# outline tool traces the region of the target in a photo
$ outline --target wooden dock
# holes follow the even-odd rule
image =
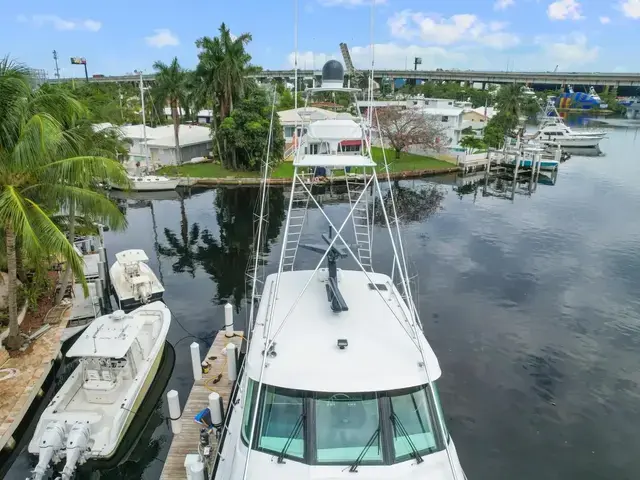
[[[0,449],[7,447],[11,449],[14,441],[13,435],[44,383],[61,348],[60,338],[67,324],[70,314],[70,304],[63,308],[55,307],[47,318],[50,328],[34,341],[27,351],[20,356],[9,358],[0,354],[4,361],[0,361],[0,390],[2,394],[0,398]]]
[[[226,359],[223,351],[228,343],[235,343],[239,354],[243,336],[243,332],[235,332],[235,337],[227,338],[223,329],[217,335],[205,358],[210,365],[209,371],[203,374],[202,380],[196,381],[191,390],[179,421],[181,425],[181,432],[174,435],[161,475],[161,480],[186,480],[186,471],[184,466],[185,456],[189,454],[194,454],[198,453],[198,448],[201,425],[194,421],[194,416],[208,406],[208,396],[213,391],[217,392],[222,398],[225,410],[228,405],[233,386],[228,377]],[[222,372],[221,380],[214,384],[212,380]],[[215,449],[215,438],[212,434],[212,440]]]

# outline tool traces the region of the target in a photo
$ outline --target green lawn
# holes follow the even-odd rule
[[[213,163],[202,163],[200,164],[189,164],[180,166],[164,167],[158,172],[164,175],[173,176],[199,178],[256,178],[260,176],[260,171],[235,171],[226,169],[219,164]],[[403,152],[399,159],[395,159],[395,151],[386,148],[386,155],[389,166],[391,172],[422,170],[443,170],[455,167],[452,163],[425,156],[417,155]],[[270,175],[274,178],[291,178],[293,174],[293,162],[281,162]],[[383,159],[382,148],[372,147],[373,158],[381,170]],[[344,172],[336,171],[333,176],[340,176]]]

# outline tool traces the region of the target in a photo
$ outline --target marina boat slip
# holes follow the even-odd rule
[[[158,369],[171,320],[170,312],[162,302],[154,302],[126,315],[122,310],[100,317],[92,322],[68,351],[66,357],[79,359],[80,363],[58,392],[42,414],[28,448],[29,452],[39,457],[31,479],[38,480],[46,478],[52,464],[64,464],[60,479],[69,480],[73,477],[76,467],[92,459],[108,459],[113,455],[122,440]]]
[[[132,249],[116,253],[116,262],[111,266],[109,273],[114,296],[119,308],[125,311],[129,311],[141,305],[163,299],[164,288],[153,271],[147,264],[149,258],[142,249]]]

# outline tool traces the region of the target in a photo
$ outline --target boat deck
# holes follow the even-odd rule
[[[174,435],[161,475],[161,480],[186,480],[186,471],[184,466],[185,456],[189,454],[197,453],[200,433],[202,426],[194,421],[194,416],[208,406],[208,397],[211,392],[208,385],[221,396],[225,409],[227,408],[233,385],[229,380],[223,350],[230,341],[240,350],[243,332],[235,332],[236,336],[228,339],[225,334],[223,329],[217,335],[205,358],[211,365],[208,373],[204,373],[202,380],[195,382],[192,388],[181,416],[181,433]],[[217,383],[212,385],[211,380],[222,372],[222,379]],[[214,435],[212,437],[214,446],[217,446]],[[215,361],[210,359],[216,357]]]
[[[0,349],[0,398],[0,450],[6,446],[11,448],[12,436],[43,385],[61,348],[60,339],[69,319],[71,308],[57,310],[57,318],[48,318],[51,328],[44,333],[33,343],[28,352],[13,358],[1,357],[4,350]],[[6,358],[3,362],[1,358]]]

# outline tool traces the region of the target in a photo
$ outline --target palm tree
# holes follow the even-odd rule
[[[153,90],[153,95],[157,101],[163,105],[168,102],[170,106],[174,129],[174,133],[176,148],[176,160],[177,164],[182,164],[179,139],[180,117],[180,109],[185,102],[185,88],[186,74],[179,63],[177,57],[175,57],[169,65],[157,60],[153,66],[157,73]]]
[[[65,133],[72,141],[70,147],[74,156],[90,156],[117,161],[119,154],[126,150],[121,134],[116,128],[107,128],[97,131],[86,121],[80,119],[65,129]],[[74,201],[68,201],[64,206],[68,212],[68,219],[66,225],[69,241],[74,242],[77,222],[89,220],[93,223],[107,224],[112,229],[120,229],[126,225],[126,220],[115,204],[110,201],[103,202],[99,205],[93,204],[87,205]],[[61,281],[61,287],[56,298],[56,303],[60,302],[64,296],[67,287],[72,277],[71,264],[67,265]],[[96,179],[85,179],[91,182],[76,186],[89,189]],[[62,152],[66,155],[70,152]]]
[[[181,195],[180,200],[181,220],[180,239],[174,232],[167,228],[164,231],[168,246],[158,244],[157,249],[160,255],[177,258],[172,267],[174,272],[179,273],[188,272],[194,279],[197,266],[198,243],[200,238],[200,228],[197,222],[189,228],[184,201],[184,199]]]
[[[251,57],[244,48],[252,39],[251,34],[245,33],[233,38],[225,23],[222,23],[219,29],[219,36],[214,38],[204,37],[196,41],[196,46],[202,51],[198,54],[199,63],[196,69],[197,75],[205,79],[209,87],[211,98],[219,105],[220,121],[224,120],[233,110],[234,102],[241,98],[248,81],[247,74],[255,68],[250,65]]]
[[[522,86],[517,84],[503,85],[498,92],[496,100],[496,106],[499,112],[513,118],[517,122],[521,114]]]
[[[20,239],[21,250],[36,255],[55,255],[63,257],[87,290],[82,261],[64,234],[52,220],[49,215],[74,204],[82,206],[83,211],[109,211],[110,202],[106,197],[83,187],[91,182],[107,179],[127,182],[126,174],[119,162],[99,157],[78,155],[73,146],[75,140],[64,132],[61,122],[66,123],[86,112],[78,102],[63,94],[31,89],[25,67],[6,58],[0,60],[0,226],[4,228],[8,274],[9,337],[5,340],[7,348],[18,348],[21,344],[17,314],[17,254],[16,239]],[[65,157],[64,153],[71,154],[70,158]]]

